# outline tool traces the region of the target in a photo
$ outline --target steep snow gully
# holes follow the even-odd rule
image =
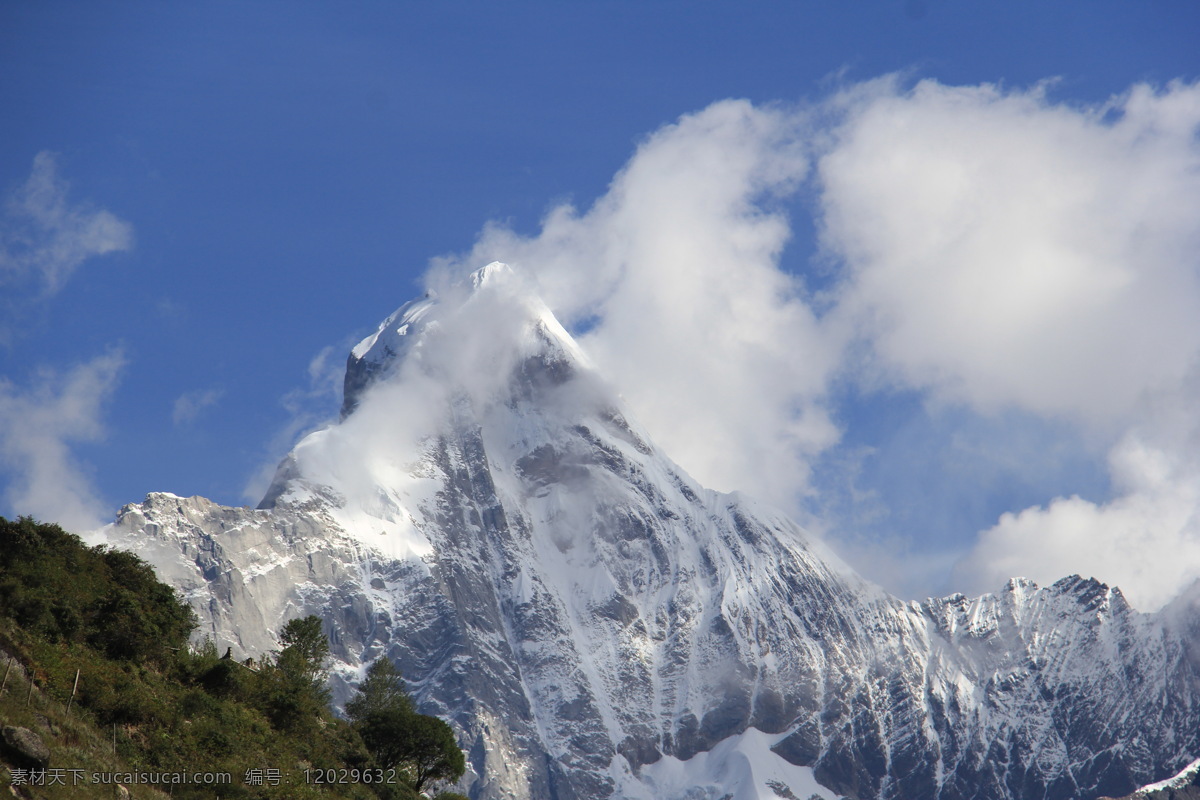
[[[349,356],[342,420],[303,439],[284,461],[259,509],[223,507],[201,498],[158,494],[124,508],[106,532],[109,543],[137,551],[182,590],[217,643],[253,656],[276,647],[276,634],[288,619],[313,612],[324,617],[335,657],[335,695],[343,701],[370,661],[384,656],[398,663],[423,711],[451,721],[470,764],[462,787],[474,798],[549,800],[855,797],[954,800],[1115,797],[1177,772],[1200,754],[1200,598],[1184,598],[1157,615],[1135,612],[1117,589],[1073,576],[1046,587],[1015,579],[996,594],[902,602],[860,578],[790,520],[742,495],[711,492],[691,481],[640,429],[552,314],[505,265],[491,264],[462,284],[402,306]]]

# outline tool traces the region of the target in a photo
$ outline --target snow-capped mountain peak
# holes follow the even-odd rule
[[[1193,627],[1134,611],[1113,588],[1074,576],[1045,587],[1017,579],[995,594],[904,603],[862,580],[782,514],[739,495],[707,491],[678,468],[631,418],[561,325],[515,271],[493,263],[463,281],[402,306],[349,356],[342,420],[304,438],[284,461],[260,510],[223,508],[202,499],[157,495],[122,510],[109,541],[139,550],[188,595],[217,643],[261,652],[287,619],[312,612],[324,616],[339,663],[340,697],[377,656],[396,660],[423,710],[453,721],[472,768],[463,785],[473,797],[542,800],[808,797],[813,791],[833,797],[957,800],[1051,800],[1123,793],[1189,763],[1200,750],[1200,653]]]
[[[513,271],[510,266],[502,262],[492,262],[471,273],[469,280],[472,287],[478,289],[485,284],[512,279]]]
[[[454,391],[468,390],[475,394],[500,391],[514,360],[548,348],[554,350],[559,360],[587,364],[585,356],[543,301],[536,295],[523,279],[506,264],[493,262],[443,289],[428,291],[423,297],[404,304],[381,323],[376,332],[359,342],[350,353],[344,387],[343,418],[358,407],[367,388],[382,378],[393,379],[407,368],[409,377],[419,372],[443,382]]]

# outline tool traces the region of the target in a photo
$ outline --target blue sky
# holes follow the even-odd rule
[[[1029,388],[1019,370],[980,371],[969,361],[996,357],[984,331],[964,353],[923,349],[901,324],[885,336],[863,321],[894,312],[901,321],[938,302],[936,291],[899,302],[862,276],[887,276],[877,254],[854,251],[868,221],[894,218],[865,200],[856,165],[869,163],[870,125],[895,102],[931,116],[955,105],[941,93],[913,94],[922,79],[942,88],[992,85],[1000,98],[970,98],[981,141],[1019,114],[1047,122],[1070,111],[1098,130],[1113,125],[1102,105],[1144,83],[1191,124],[1189,89],[1200,75],[1200,12],[1191,3],[810,2],[358,3],[350,9],[315,3],[23,3],[0,1],[0,191],[0,467],[1,513],[94,520],[157,489],[241,505],[297,434],[336,413],[338,372],[350,345],[417,291],[432,258],[449,254],[458,269],[504,253],[506,241],[530,259],[550,257],[539,239],[544,214],[566,202],[585,214],[653,132],[728,98],[745,98],[757,114],[785,108],[792,136],[810,136],[795,182],[761,209],[786,221],[790,235],[772,263],[779,273],[799,280],[830,364],[779,403],[818,414],[780,474],[793,483],[767,492],[828,533],[865,572],[910,595],[991,584],[998,549],[1024,553],[1011,569],[1039,563],[1031,542],[1062,534],[1061,555],[1046,559],[1058,570],[1080,546],[1079,530],[1169,527],[1161,552],[1187,552],[1200,538],[1189,525],[1192,470],[1183,454],[1166,452],[1167,468],[1140,468],[1170,448],[1146,433],[1186,398],[1188,349],[1167,357],[1152,336],[1129,362],[1164,364],[1138,378],[1157,399],[1111,407]],[[755,478],[685,452],[684,466],[728,489]],[[1147,205],[1189,209],[1194,180],[1157,195],[1158,182],[1143,187]],[[1175,319],[1153,297],[1192,297],[1184,290],[1147,291],[1129,319]],[[1195,126],[1167,135],[1160,150],[1186,165],[1197,147]],[[862,127],[825,147],[822,118],[839,115]],[[1165,242],[1187,242],[1197,226],[1185,219],[1158,232]],[[1133,374],[1115,369],[1094,379],[1098,395]],[[1149,258],[1177,264],[1189,292],[1196,264],[1171,262],[1173,250]],[[617,360],[622,339],[593,337],[595,349]],[[588,316],[586,295],[566,294],[576,323]],[[1177,515],[1150,520],[1135,509],[1177,504]],[[1141,256],[1122,240],[1111,251],[1136,269]],[[1192,418],[1184,418],[1159,438],[1186,441]],[[509,237],[478,238],[489,220],[506,225]],[[1143,211],[1104,206],[1095,213],[1130,220]],[[631,402],[654,393],[629,373]],[[63,503],[46,494],[56,481],[79,502]],[[596,282],[583,266],[556,279]],[[1192,341],[1181,311],[1173,340]],[[709,426],[737,416],[714,405]],[[1173,582],[1200,575],[1199,559]],[[852,218],[831,235],[833,213]],[[861,89],[891,74],[891,88]],[[1081,323],[1077,336],[1104,336]],[[1043,100],[1028,99],[1049,79]]]

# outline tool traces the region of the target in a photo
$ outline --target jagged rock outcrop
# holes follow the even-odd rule
[[[808,797],[814,787],[831,797],[961,800],[1094,797],[1125,792],[1186,763],[1200,750],[1200,662],[1191,624],[1133,611],[1116,589],[1074,576],[1044,588],[1016,579],[995,595],[903,602],[862,580],[789,519],[740,495],[707,491],[676,467],[632,421],[549,311],[506,268],[492,264],[450,297],[427,296],[398,310],[350,355],[342,422],[306,438],[284,462],[260,509],[231,509],[200,499],[157,494],[122,510],[108,541],[135,549],[184,592],[218,645],[251,655],[271,649],[285,620],[312,612],[324,616],[338,660],[339,699],[371,659],[394,658],[423,710],[451,720],[469,757],[471,797],[546,800],[695,797]]]

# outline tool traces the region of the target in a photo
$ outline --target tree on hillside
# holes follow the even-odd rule
[[[414,714],[401,742],[401,764],[406,765],[413,776],[413,788],[419,794],[426,788],[440,781],[453,782],[465,772],[465,759],[462,751],[458,746],[451,727],[438,717]]]
[[[368,670],[366,678],[359,687],[357,694],[346,705],[347,716],[354,722],[364,721],[373,715],[386,714],[402,715],[414,713],[411,701],[404,689],[402,677],[392,662],[386,658],[380,658],[375,661]]]
[[[266,664],[260,674],[265,710],[276,728],[297,732],[314,724],[329,702],[330,694],[326,681],[329,652],[328,640],[322,630],[320,617],[311,615],[302,619],[295,619],[286,624],[280,637],[284,647],[275,657],[273,664]]]
[[[408,773],[413,791],[418,794],[438,781],[456,781],[465,771],[465,760],[450,727],[439,718],[415,713],[412,702],[404,690],[401,675],[389,659],[381,658],[372,665],[356,696],[347,703],[346,712],[379,766],[385,769],[396,768]]]
[[[306,684],[321,692],[327,693],[326,683],[328,676],[329,643],[323,631],[321,618],[313,614],[301,619],[293,619],[286,624],[280,637],[284,647],[277,657],[276,665],[286,678],[298,684]]]

